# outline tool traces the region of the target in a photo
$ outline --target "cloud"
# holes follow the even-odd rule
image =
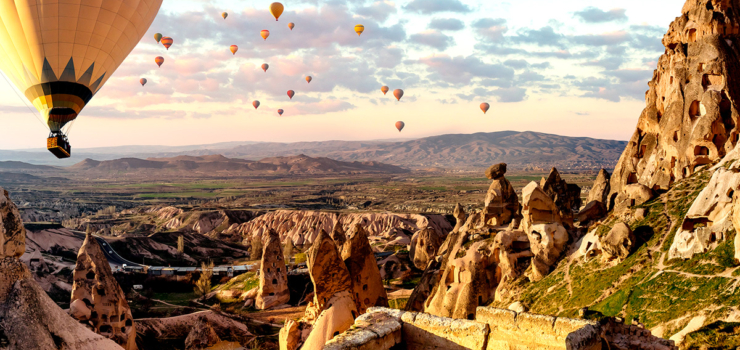
[[[590,46],[597,46],[618,45],[626,42],[630,40],[629,34],[625,31],[617,31],[615,32],[606,33],[600,34],[594,34],[575,36],[570,39],[571,42],[578,44]]]
[[[459,19],[453,18],[435,18],[430,21],[428,27],[429,29],[440,30],[453,31],[457,31],[461,30],[465,28],[465,23]]]
[[[492,94],[497,97],[498,102],[510,103],[523,101],[527,97],[526,93],[526,89],[518,87],[510,87],[508,88],[500,88],[493,91]]]
[[[575,17],[586,23],[603,23],[615,21],[616,22],[622,22],[628,20],[625,9],[617,8],[606,11],[599,9],[595,7],[588,7],[583,10],[579,11],[575,13]]]
[[[453,84],[469,84],[473,78],[491,78],[512,79],[514,75],[514,70],[501,64],[492,64],[486,63],[474,56],[463,57],[463,56],[452,57],[448,55],[438,55],[434,56],[430,56],[420,59],[418,62],[427,66],[427,71],[431,73],[431,78],[444,81]]]
[[[440,32],[435,30],[414,34],[409,37],[409,41],[415,43],[427,46],[432,47],[438,50],[443,51],[453,43],[452,38]]]
[[[442,12],[446,12],[467,13],[473,10],[459,0],[413,0],[403,7],[405,9],[412,12],[416,12],[422,14],[430,14]]]
[[[504,40],[504,34],[508,31],[507,22],[505,19],[499,18],[483,18],[473,22],[472,26],[476,31],[477,34],[482,37],[494,42],[499,42]]]
[[[547,26],[537,29],[524,28],[517,31],[517,35],[511,37],[512,41],[517,43],[534,44],[542,46],[562,47],[565,40],[565,36],[554,31],[553,27]]]
[[[345,111],[357,108],[356,106],[348,102],[335,99],[326,99],[321,101],[306,103],[296,103],[289,107],[283,107],[284,111],[283,118],[285,117],[307,115],[315,115],[322,114]]]
[[[529,63],[526,60],[522,59],[510,59],[503,62],[506,66],[516,69],[523,69],[529,67]]]
[[[619,79],[620,83],[626,83],[639,81],[642,82],[646,82],[652,79],[653,74],[653,70],[633,69],[622,69],[618,70],[604,72],[605,75],[611,76]]]
[[[371,18],[380,22],[386,21],[391,15],[396,13],[397,11],[394,3],[389,1],[375,1],[372,5],[364,7],[360,7],[355,10],[356,13],[361,16]]]

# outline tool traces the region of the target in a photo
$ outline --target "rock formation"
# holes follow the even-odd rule
[[[131,312],[125,295],[112,274],[111,268],[97,240],[88,234],[79,251],[73,277],[74,281],[70,307],[70,315],[97,333],[113,340],[127,350],[136,350],[136,331]]]
[[[336,244],[339,249],[341,249],[341,246],[345,243],[347,239],[346,234],[338,220],[334,225],[334,226],[331,232],[331,237]]]
[[[740,14],[738,6],[730,6],[731,1],[697,0],[686,2],[682,10],[682,15],[676,18],[663,38],[665,52],[659,59],[646,95],[646,106],[639,118],[636,130],[616,166],[611,181],[610,202],[628,185],[639,184],[653,190],[667,190],[674,182],[689,177],[699,168],[720,159],[738,143],[738,112],[736,106],[740,92],[740,88],[728,75],[736,70],[740,47],[736,41]]]
[[[382,283],[376,259],[370,246],[366,232],[361,225],[357,224],[350,229],[347,235],[347,241],[342,247],[341,255],[351,278],[351,294],[354,298],[357,310],[359,314],[364,313],[367,308],[375,306],[388,306],[388,301],[385,289]]]
[[[496,226],[507,225],[514,219],[519,217],[520,213],[520,207],[517,195],[511,184],[504,176],[506,172],[506,163],[502,163],[491,166],[486,172],[486,176],[493,181],[489,188],[485,199],[484,208],[482,214],[484,217],[484,221],[487,225]]]
[[[254,337],[245,325],[239,322],[211,311],[203,311],[180,316],[165,318],[159,318],[137,319],[137,329],[141,342],[147,345],[150,349],[169,348],[172,344],[161,344],[161,348],[159,341],[176,339],[184,341],[186,350],[196,350],[204,349],[223,341],[236,342],[244,346],[249,346]]]
[[[288,287],[286,267],[279,236],[274,230],[270,230],[263,244],[263,251],[260,269],[260,282],[259,287],[255,301],[256,308],[262,310],[267,309],[287,303],[290,299],[290,293]]]
[[[108,339],[91,331],[68,315],[52,301],[33,279],[27,267],[18,259],[24,252],[26,232],[20,219],[19,212],[10,199],[7,191],[0,187],[0,251],[0,342],[9,349],[20,350],[56,349],[62,348],[72,350],[121,350],[120,346]]]
[[[552,266],[556,263],[569,239],[569,235],[564,226],[560,216],[561,210],[547,193],[535,182],[532,182],[522,190],[523,202],[523,212],[522,227],[529,238],[531,250],[534,255],[532,259],[532,271],[531,280],[538,281],[548,274]]]
[[[551,197],[559,209],[559,213],[564,224],[569,227],[572,226],[574,214],[581,208],[581,191],[580,187],[574,184],[569,184],[562,179],[557,169],[552,168],[547,178],[543,178],[540,182],[541,189]]]
[[[307,255],[307,263],[311,279],[314,285],[314,306],[323,311],[326,302],[336,293],[350,290],[352,285],[349,272],[346,267],[333,241],[326,232],[322,232],[316,241],[312,246]]]
[[[409,253],[412,261],[415,267],[421,270],[424,270],[430,260],[434,259],[439,248],[444,241],[444,237],[438,234],[433,228],[427,227],[417,232],[412,236]]]
[[[636,239],[630,227],[624,223],[620,222],[615,224],[609,232],[601,241],[599,246],[602,252],[602,260],[607,261],[614,261],[617,263],[624,261],[629,255],[632,249],[636,243]]]
[[[608,202],[608,197],[610,190],[610,184],[611,174],[607,171],[605,169],[601,169],[598,174],[589,192],[589,196],[587,198],[586,203],[589,203],[593,201],[598,201],[606,205]]]

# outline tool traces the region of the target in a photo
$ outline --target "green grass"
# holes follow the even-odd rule
[[[215,289],[221,290],[240,289],[244,291],[248,291],[254,288],[259,286],[259,278],[257,277],[255,272],[248,272],[230,280],[226,283],[222,285],[216,287]]]
[[[684,341],[683,346],[688,349],[705,349],[709,350],[722,349],[735,349],[740,346],[740,323],[729,323],[718,321],[705,326],[698,330],[687,335]]]
[[[188,306],[190,301],[196,299],[197,295],[193,292],[189,292],[187,293],[154,293],[152,299],[156,299],[172,304],[182,306]]]

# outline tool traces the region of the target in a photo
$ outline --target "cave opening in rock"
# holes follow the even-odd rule
[[[279,284],[278,283],[277,279],[273,279],[272,282],[272,284],[277,285],[275,284]]]
[[[702,227],[707,227],[712,226],[713,223],[706,217],[699,217],[695,218],[686,218],[682,225],[682,230],[687,231],[693,231],[697,228]]]
[[[95,275],[96,276],[94,272],[93,271],[89,271],[86,275],[86,279],[91,279],[89,280],[95,279]]]
[[[679,132],[677,131],[675,131],[673,137],[674,142],[678,142],[679,140]]]
[[[628,176],[627,181],[627,185],[634,184],[638,182],[638,179],[635,172],[631,172]]]
[[[693,101],[690,106],[689,111],[689,115],[692,120],[700,116],[701,111],[700,110],[700,101]]]
[[[697,156],[709,156],[709,150],[707,147],[703,146],[695,146],[694,151],[694,155]]]
[[[696,29],[690,29],[688,33],[688,41],[691,42],[696,42],[697,38],[697,36]]]

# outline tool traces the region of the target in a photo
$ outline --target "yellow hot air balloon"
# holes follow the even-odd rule
[[[161,38],[162,40],[163,35],[160,33],[156,33],[154,36],[155,39],[157,43],[160,43]]]
[[[277,2],[273,2],[270,6],[270,10],[271,14],[275,17],[276,21],[277,21],[279,17],[280,17],[284,10],[284,6],[281,3]]]
[[[70,157],[70,147],[66,135],[65,125],[74,120],[90,100],[97,93],[146,33],[159,10],[163,0],[138,0],[134,6],[130,0],[80,0],[70,1],[6,0],[0,2],[0,69],[42,114],[51,132],[47,141],[47,148],[59,158]]]
[[[359,37],[364,31],[364,25],[360,24],[359,24],[354,27],[355,31],[358,35]]]

